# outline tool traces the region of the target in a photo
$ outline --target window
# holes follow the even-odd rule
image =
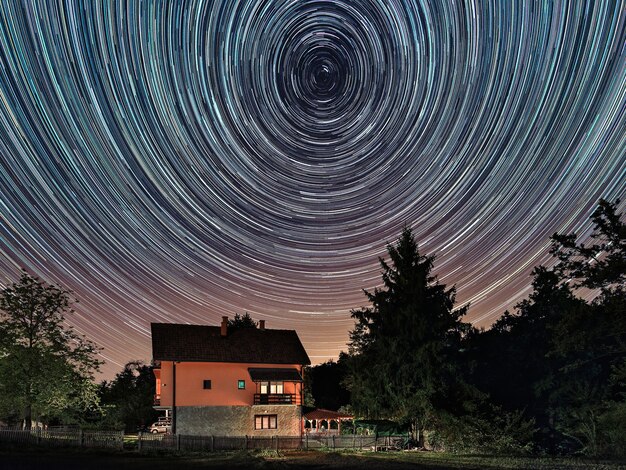
[[[238,380],[238,389],[240,390],[244,390],[245,388],[245,380]]]
[[[210,389],[211,389],[211,380],[203,380],[203,389],[207,390]]]
[[[260,382],[260,394],[284,394],[284,387],[283,382]]]
[[[283,383],[281,382],[270,382],[270,394],[283,394]]]
[[[255,429],[277,429],[277,415],[255,415]]]

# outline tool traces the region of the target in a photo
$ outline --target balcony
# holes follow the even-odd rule
[[[296,394],[258,394],[258,393],[254,395],[254,405],[297,405],[296,398]]]

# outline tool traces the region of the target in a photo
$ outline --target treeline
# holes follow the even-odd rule
[[[532,293],[511,312],[506,312],[487,330],[478,329],[463,320],[470,306],[455,307],[455,288],[442,285],[433,273],[435,257],[421,254],[411,230],[405,229],[395,244],[387,247],[389,260],[380,259],[383,286],[365,294],[370,305],[351,312],[356,324],[350,334],[349,350],[338,359],[312,368],[307,375],[308,405],[351,412],[360,418],[391,419],[410,428],[416,441],[430,448],[469,452],[536,453],[561,454],[580,453],[592,456],[626,456],[626,227],[616,205],[602,200],[593,215],[594,229],[591,245],[580,244],[575,234],[553,235],[551,252],[557,262],[552,269],[540,266],[533,270]],[[70,292],[24,273],[19,281],[0,291],[0,419],[8,424],[25,423],[28,428],[33,420],[49,424],[70,423],[132,431],[148,425],[156,418],[153,403],[155,380],[151,365],[130,361],[112,381],[95,384],[94,375],[100,365],[97,346],[65,325],[65,315],[73,312]],[[247,313],[231,321],[233,329],[257,326]],[[588,302],[579,296],[581,289],[594,294],[594,300]]]
[[[456,451],[579,453],[596,456],[626,456],[626,315],[625,302],[626,228],[615,204],[602,200],[593,215],[594,228],[592,245],[579,244],[575,234],[553,235],[551,253],[559,260],[552,269],[540,266],[533,270],[532,292],[528,298],[517,305],[513,313],[507,312],[488,330],[478,329],[463,321],[469,306],[454,309],[455,289],[441,284],[433,273],[434,257],[422,255],[410,229],[405,229],[396,244],[387,246],[390,261],[380,260],[383,286],[366,293],[370,306],[352,311],[355,326],[350,335],[349,352],[340,356],[339,364],[326,364],[342,374],[340,381],[351,393],[351,405],[355,414],[362,417],[392,419],[411,427],[415,439],[430,447]],[[597,294],[591,303],[577,296],[579,289],[590,289]]]

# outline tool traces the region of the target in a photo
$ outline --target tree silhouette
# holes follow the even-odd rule
[[[233,329],[250,328],[256,328],[258,323],[253,320],[248,312],[242,315],[235,314],[234,318],[228,320],[228,327]]]
[[[551,252],[561,262],[557,267],[564,277],[569,277],[579,280],[577,285],[592,288],[598,288],[607,287],[612,285],[623,286],[626,281],[626,225],[621,219],[623,215],[617,213],[618,200],[613,204],[602,198],[592,216],[594,224],[594,230],[592,237],[597,241],[588,247],[583,243],[577,243],[578,234],[553,234]]]
[[[446,289],[432,273],[434,256],[421,256],[410,228],[405,228],[396,244],[387,246],[390,264],[381,258],[383,287],[365,293],[372,306],[351,311],[356,323],[350,334],[349,384],[356,413],[374,418],[390,418],[413,423],[417,431],[424,428],[435,411],[451,405],[454,385],[458,378],[456,367],[462,336],[470,327],[460,321],[468,307],[454,310],[455,288]]]

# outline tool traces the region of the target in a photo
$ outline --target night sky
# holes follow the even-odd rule
[[[69,322],[104,348],[105,376],[109,377],[131,359],[150,360],[150,322],[218,324],[221,316],[247,312],[272,328],[296,328],[314,364],[345,351],[351,310],[367,303],[362,291],[381,284],[378,257],[386,254],[385,244],[396,240],[405,224],[413,228],[423,254],[437,254],[435,269],[443,283],[458,285],[458,305],[471,302],[468,320],[485,327],[529,293],[531,267],[550,262],[549,237],[555,232],[590,234],[589,217],[600,197],[613,201],[626,195],[626,2],[612,1],[425,1],[378,0],[294,1],[200,1],[64,2],[63,6],[0,1],[0,286],[18,280],[20,268],[72,290],[80,302]]]

